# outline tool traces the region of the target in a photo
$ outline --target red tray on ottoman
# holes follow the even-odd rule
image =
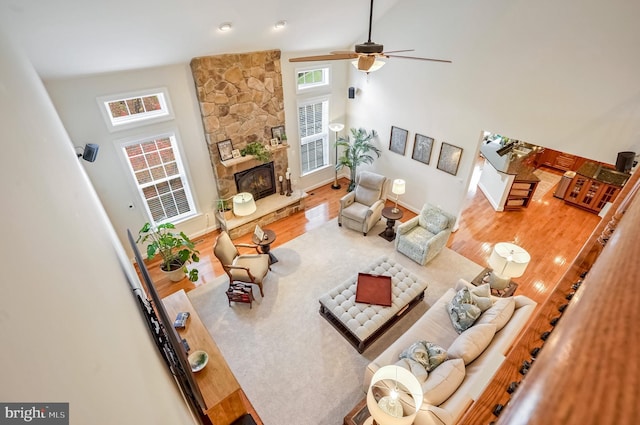
[[[391,278],[392,277],[359,272],[358,275],[355,301],[359,303],[363,303],[379,305],[390,307],[392,303]]]

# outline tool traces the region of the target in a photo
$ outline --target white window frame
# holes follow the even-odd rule
[[[116,142],[119,148],[120,156],[129,173],[130,182],[138,195],[150,223],[157,225],[167,222],[178,223],[193,217],[198,214],[197,207],[190,185],[189,177],[186,171],[186,167],[183,158],[179,133],[175,130],[169,130],[164,132],[144,134],[123,139]],[[169,137],[177,168],[179,173],[163,179],[159,179],[145,184],[139,184],[136,177],[135,172],[125,149],[129,146]],[[181,180],[189,207],[189,211],[157,221],[154,219],[143,191],[145,188],[174,177],[179,176]]]
[[[300,166],[301,176],[305,176],[316,172],[329,166],[329,130],[328,126],[329,122],[330,95],[311,98],[299,99],[297,106],[297,121],[299,126],[300,117],[299,116],[299,109],[308,105],[313,104],[322,103],[322,131],[313,135],[303,137],[299,127],[298,132],[300,135]],[[318,139],[320,136],[323,141],[323,165],[314,169],[306,171],[303,170],[303,145]]]
[[[321,65],[299,68],[295,68],[295,75],[296,93],[301,94],[306,93],[312,91],[322,90],[323,89],[328,91],[330,89],[331,79],[331,71],[332,73],[331,65],[327,64],[321,64]],[[302,84],[298,84],[298,74],[305,72],[315,71],[317,70],[322,71],[323,76],[322,81],[314,83]]]
[[[117,94],[102,96],[97,98],[98,105],[107,127],[110,132],[118,131],[137,127],[174,119],[174,115],[169,96],[168,90],[164,87],[156,88]],[[124,101],[136,98],[148,97],[149,96],[157,96],[160,103],[161,109],[156,111],[151,111],[123,117],[113,117],[108,104],[119,101]]]

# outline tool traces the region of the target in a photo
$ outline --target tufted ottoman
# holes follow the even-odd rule
[[[361,271],[367,273],[390,276],[392,283],[392,305],[388,307],[355,302],[357,274],[351,277],[339,285],[320,297],[320,314],[324,317],[361,353],[378,337],[419,302],[423,299],[427,284],[394,260],[383,256]]]

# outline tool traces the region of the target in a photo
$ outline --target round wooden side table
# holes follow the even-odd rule
[[[254,233],[252,237],[252,242],[258,246],[261,253],[269,255],[269,264],[272,264],[278,262],[278,260],[270,251],[270,246],[276,239],[276,233],[272,230],[267,229],[263,229],[264,235],[264,239],[260,241]]]
[[[392,241],[396,238],[396,234],[394,230],[395,222],[403,217],[403,212],[398,209],[397,212],[394,212],[394,207],[385,207],[382,211],[382,216],[387,219],[386,228],[383,232],[378,235],[382,237],[388,241]]]

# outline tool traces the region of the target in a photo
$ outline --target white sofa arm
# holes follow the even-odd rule
[[[405,222],[398,224],[396,231],[397,234],[405,234],[418,225],[419,216],[415,216]]]

